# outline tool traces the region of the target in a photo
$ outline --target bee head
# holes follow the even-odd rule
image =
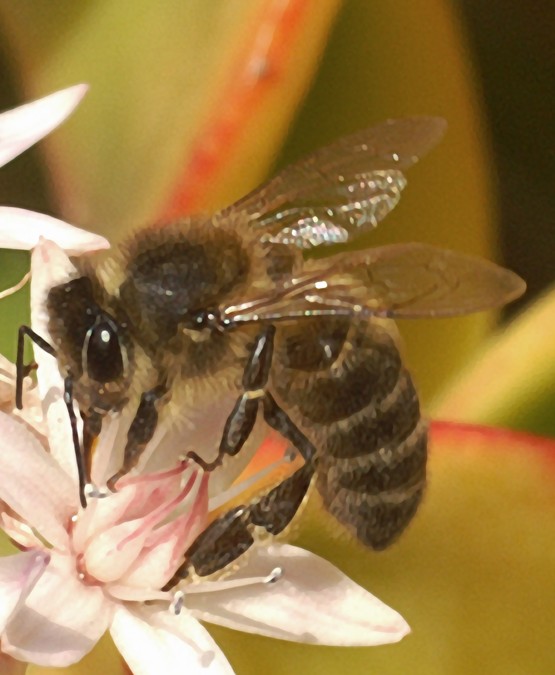
[[[64,376],[71,376],[75,389],[75,395],[82,408],[90,408],[102,411],[118,409],[125,403],[125,396],[130,383],[133,360],[133,348],[127,319],[119,307],[106,308],[106,298],[99,298],[100,289],[90,276],[83,276],[52,288],[48,294],[47,305],[49,316],[49,331],[57,351],[60,370]]]

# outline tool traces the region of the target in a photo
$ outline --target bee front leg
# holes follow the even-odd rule
[[[275,326],[269,325],[257,336],[254,346],[244,371],[242,381],[244,392],[238,399],[225,424],[217,456],[213,461],[208,462],[192,450],[187,456],[201,466],[204,471],[210,472],[222,464],[225,455],[235,456],[241,449],[251,433],[255,424],[259,406],[259,401],[266,395],[264,390],[269,376],[273,352],[273,340],[275,332]]]
[[[158,408],[161,401],[166,395],[168,391],[167,384],[163,382],[152,389],[143,393],[136,413],[128,431],[122,468],[107,481],[107,485],[110,490],[116,491],[115,485],[118,479],[127,474],[137,463],[146,446],[152,438],[158,424]]]
[[[28,326],[24,325],[19,327],[16,363],[16,406],[20,411],[23,407],[23,380],[36,367],[35,363],[24,365],[24,345],[25,337],[30,338],[33,343],[48,354],[56,358],[56,349]],[[63,399],[67,409],[70,422],[79,483],[79,496],[82,507],[86,507],[85,487],[87,480],[87,471],[86,464],[80,444],[73,399],[73,377],[69,375],[64,378],[64,386]]]

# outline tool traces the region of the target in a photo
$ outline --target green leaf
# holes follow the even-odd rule
[[[551,436],[555,435],[555,313],[555,288],[524,311],[510,324],[484,345],[474,360],[468,363],[449,388],[443,392],[433,407],[434,415],[446,419],[498,425]]]
[[[156,221],[189,155],[216,110],[225,116],[229,102],[223,96],[238,73],[257,82],[257,62],[248,59],[266,56],[265,47],[290,4],[299,16],[293,27],[294,44],[307,43],[301,57],[278,73],[279,87],[273,86],[272,101],[287,91],[279,111],[263,125],[259,119],[257,136],[251,140],[249,126],[240,119],[241,137],[264,148],[267,135],[269,152],[278,142],[314,68],[338,1],[326,0],[317,11],[307,12],[306,3],[279,3],[269,0],[246,3],[239,0],[171,0],[162,4],[144,0],[61,2],[46,5],[40,2],[16,3],[0,0],[0,17],[28,97],[83,81],[90,83],[91,91],[75,117],[48,143],[50,164],[62,216],[80,225],[113,236],[119,231]],[[245,58],[247,72],[236,67]],[[254,51],[244,51],[250,40],[255,46]],[[264,115],[264,105],[253,116]]]

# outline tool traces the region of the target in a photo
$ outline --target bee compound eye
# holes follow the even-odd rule
[[[96,323],[88,332],[84,347],[84,370],[92,380],[105,383],[116,380],[124,375],[124,364],[122,347],[119,340],[117,328],[113,322],[105,320]]]

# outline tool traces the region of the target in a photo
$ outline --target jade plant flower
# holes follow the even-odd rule
[[[125,415],[110,417],[95,450],[92,471],[95,486],[88,486],[87,508],[80,506],[71,430],[63,397],[63,384],[54,358],[37,351],[37,386],[26,385],[23,411],[14,410],[15,368],[4,359],[0,360],[0,526],[20,551],[0,558],[0,660],[7,657],[48,666],[67,666],[81,659],[107,630],[134,673],[232,673],[231,666],[199,619],[241,630],[294,641],[333,645],[358,646],[397,642],[410,630],[401,616],[318,556],[285,543],[260,541],[223,578],[187,579],[171,590],[162,590],[182,562],[185,551],[213,518],[212,510],[237,493],[236,476],[224,467],[218,469],[217,494],[210,495],[211,474],[204,474],[194,464],[178,459],[167,470],[142,470],[119,481],[116,494],[104,488],[114,457],[118,457],[119,429],[126,425]],[[68,277],[74,267],[67,253],[79,254],[107,247],[106,240],[49,217],[19,209],[0,207],[0,244],[9,248],[32,248],[31,316],[33,329],[48,340],[44,296],[50,287]],[[0,116],[0,160],[8,161],[62,121],[81,99],[85,88],[77,86]],[[176,448],[186,443],[183,433],[171,428],[161,430]]]

